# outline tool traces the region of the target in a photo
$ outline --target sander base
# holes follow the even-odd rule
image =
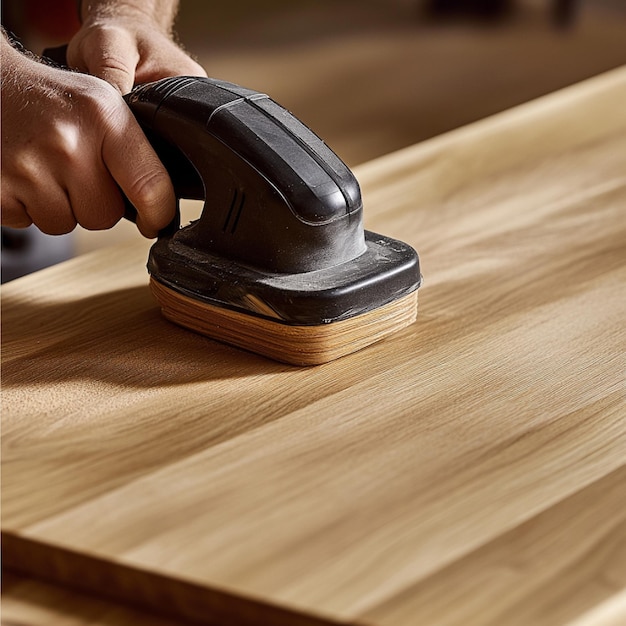
[[[319,365],[362,349],[411,324],[417,319],[417,290],[378,308],[347,319],[320,325],[293,325],[220,307],[195,299],[169,288],[151,276],[150,284],[153,295],[160,304],[164,317],[177,324],[214,339],[288,364],[304,366]]]

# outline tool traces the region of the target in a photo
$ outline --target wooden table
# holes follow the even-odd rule
[[[351,624],[393,626],[421,624],[617,624],[626,621],[626,429],[626,69],[622,69],[357,168],[369,228],[410,242],[420,251],[425,279],[417,322],[399,334],[349,357],[317,368],[293,368],[196,336],[163,320],[148,291],[145,267],[147,244],[129,244],[84,256],[3,287],[2,528],[4,565],[14,571],[5,594],[5,618],[17,620],[46,593],[48,582],[95,594],[94,603],[118,599],[174,619],[213,624]],[[75,592],[50,587],[67,600]]]

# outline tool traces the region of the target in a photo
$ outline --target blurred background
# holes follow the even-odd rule
[[[269,94],[313,129],[351,167],[508,108],[626,63],[626,0],[231,0],[227,2],[181,0],[176,29],[180,43],[204,66],[210,76],[236,82]],[[67,15],[62,19],[61,1],[3,2],[3,22],[8,14],[27,47],[38,53],[46,46],[66,42],[76,26],[74,0],[67,0]],[[68,240],[72,255],[140,235],[127,223],[103,233],[91,233],[78,229]],[[6,255],[3,235],[3,266]]]

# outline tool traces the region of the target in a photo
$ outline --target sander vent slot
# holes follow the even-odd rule
[[[229,229],[231,234],[234,234],[238,224],[245,201],[245,193],[239,189],[235,189],[227,215],[222,228],[223,232],[227,232]]]

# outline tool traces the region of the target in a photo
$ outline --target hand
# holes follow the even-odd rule
[[[24,227],[33,223],[46,233],[59,234],[70,232],[77,222],[87,229],[104,229],[112,226],[123,216],[124,208],[120,188],[138,210],[137,226],[146,237],[154,237],[174,216],[176,202],[170,178],[121,96],[111,85],[95,77],[48,67],[18,52],[2,36],[2,225]]]
[[[78,33],[73,37],[68,46],[67,59],[70,66],[103,79],[112,85],[122,94],[128,93],[135,84],[148,82],[171,76],[182,75],[207,76],[205,70],[182,51],[171,39],[167,29],[150,16],[139,9],[126,6],[117,8],[114,14],[98,12],[94,15],[88,15]]]

